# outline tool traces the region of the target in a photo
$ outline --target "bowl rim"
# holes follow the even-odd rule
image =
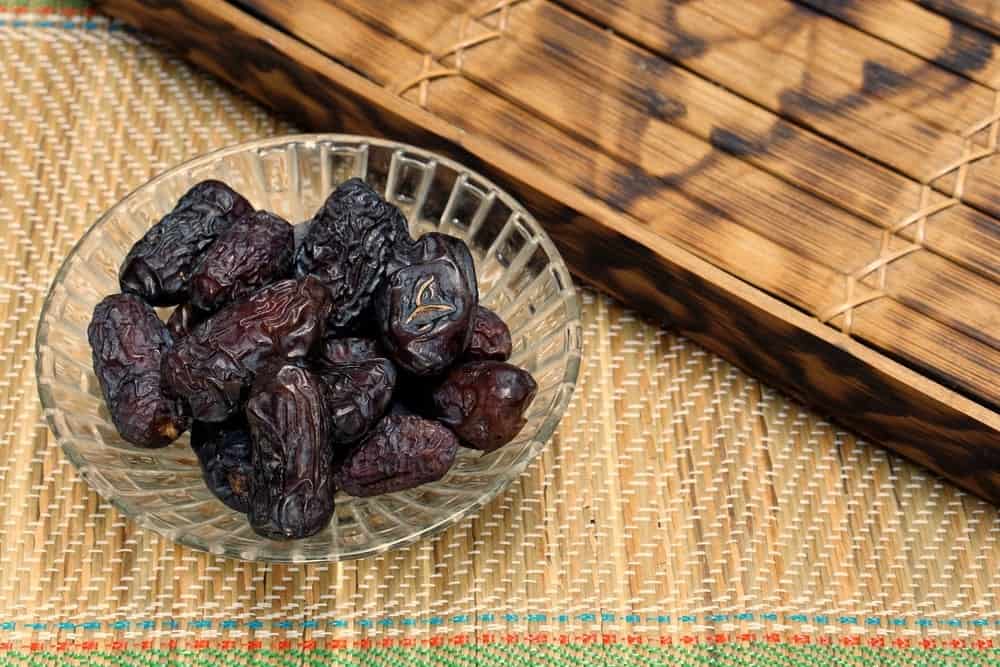
[[[565,261],[546,231],[532,214],[514,196],[485,176],[444,155],[403,142],[370,136],[336,133],[298,133],[272,136],[231,145],[200,154],[158,173],[135,188],[98,216],[70,249],[49,283],[35,329],[35,370],[36,388],[48,428],[84,483],[138,525],[162,537],[195,550],[220,556],[253,562],[335,562],[365,558],[403,547],[440,532],[470,516],[506,490],[542,452],[564,416],[573,395],[581,366],[583,342],[580,299]],[[499,475],[469,504],[410,534],[376,546],[353,551],[332,552],[316,557],[277,557],[265,554],[253,554],[204,544],[182,529],[175,531],[164,529],[146,519],[149,514],[114,494],[109,484],[102,481],[99,469],[80,458],[70,439],[61,433],[53,414],[57,406],[47,404],[43,391],[43,350],[40,333],[48,317],[56,287],[62,283],[79,251],[106,221],[116,215],[142,193],[181,172],[239,153],[295,143],[315,143],[336,142],[373,145],[414,154],[443,165],[495,192],[497,196],[529,229],[563,283],[558,297],[567,311],[567,328],[572,329],[572,348],[566,352],[566,367],[550,409],[527,444],[532,451]]]

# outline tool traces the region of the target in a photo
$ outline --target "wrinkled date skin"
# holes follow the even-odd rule
[[[178,208],[192,203],[201,202],[209,203],[221,209],[229,219],[231,224],[254,211],[253,206],[242,196],[225,183],[219,180],[209,179],[200,182],[190,188],[181,198],[178,202]]]
[[[408,244],[397,244],[396,252],[391,259],[387,274],[390,275],[399,269],[409,265],[447,259],[456,265],[464,279],[469,290],[477,295],[478,303],[478,290],[474,260],[466,244],[463,240],[453,236],[437,232],[430,232],[422,235],[419,239]]]
[[[222,421],[236,411],[257,370],[272,357],[302,358],[311,352],[321,339],[330,308],[327,290],[315,279],[310,277],[300,281],[290,279],[277,282],[263,288],[244,300],[229,305],[200,324],[167,354],[163,363],[163,379],[169,392],[186,400],[195,419],[213,422]]]
[[[465,360],[487,360],[506,361],[510,357],[512,350],[512,341],[510,331],[506,324],[495,312],[482,306],[478,306],[473,317],[471,338],[465,354]]]
[[[426,376],[440,374],[465,352],[472,334],[472,318],[479,302],[471,256],[463,243],[454,244],[448,243],[447,251],[436,257],[398,269],[387,278],[377,293],[375,303],[375,316],[380,329],[380,340],[392,359],[402,368],[415,375]]]
[[[190,301],[196,308],[208,312],[214,312],[230,302],[245,298],[258,289],[277,280],[290,277],[292,273],[294,249],[294,233],[292,225],[280,217],[265,211],[257,211],[244,217],[232,225],[207,249],[190,279]]]
[[[316,375],[296,362],[286,361],[267,365],[255,379],[246,410],[252,436],[254,472],[251,487],[250,524],[258,534],[273,539],[297,539],[316,534],[328,524],[334,511],[333,449],[329,441],[328,420],[323,385]]]
[[[207,314],[197,310],[191,303],[185,303],[176,307],[167,320],[166,326],[172,337],[175,343],[185,337],[202,321],[207,317]]]
[[[195,186],[183,196],[176,207],[152,227],[130,250],[119,271],[119,280],[122,291],[137,294],[154,306],[177,305],[187,300],[190,277],[206,249],[239,218],[254,210],[243,197],[218,181],[206,181]]]
[[[187,429],[190,420],[184,415],[182,402],[165,395],[161,388],[161,359],[173,342],[168,330],[152,308],[134,295],[121,294],[107,297],[96,306],[88,330],[88,339],[92,349],[93,366],[114,425],[125,440],[140,447],[155,448],[166,446]]]
[[[194,422],[191,432],[191,445],[199,460],[207,487],[220,500],[229,507],[239,512],[248,513],[250,505],[250,488],[252,473],[252,448],[249,427],[243,415],[239,414],[222,423]]]
[[[318,354],[318,362],[331,365],[360,362],[381,357],[377,342],[373,339],[356,337],[345,337],[343,338],[327,338],[321,344]]]
[[[379,421],[371,432],[347,458],[334,476],[338,487],[351,496],[366,497],[403,490],[441,479],[454,463],[458,446],[456,435],[442,424],[413,415],[390,414]]]
[[[529,372],[510,364],[494,361],[476,361],[455,367],[432,395],[434,416],[454,431],[466,446],[483,451],[491,452],[510,442],[526,424],[524,415],[537,393],[537,384]]]
[[[354,178],[343,183],[333,192],[315,215],[295,257],[295,270],[298,277],[314,275],[330,290],[333,308],[329,325],[332,330],[348,330],[370,303],[374,292],[385,274],[388,258],[396,243],[409,241],[406,221],[401,212],[359,179]]]
[[[366,434],[385,411],[391,399],[396,380],[396,369],[387,358],[374,358],[364,361],[334,365],[324,364],[319,372],[327,393],[330,435],[332,443],[339,445],[354,443]]]

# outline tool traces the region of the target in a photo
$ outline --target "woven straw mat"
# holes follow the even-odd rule
[[[266,652],[277,638],[349,649],[350,658],[382,637],[410,637],[428,665],[488,662],[488,647],[473,661],[456,653],[469,638],[505,637],[497,664],[590,664],[586,646],[600,644],[609,662],[661,665],[652,644],[677,648],[668,661],[721,664],[725,642],[775,643],[813,645],[833,636],[831,651],[853,636],[871,648],[900,637],[959,648],[990,640],[996,630],[1000,517],[996,509],[835,426],[681,337],[652,325],[602,295],[584,288],[585,361],[576,394],[556,436],[519,481],[480,512],[432,539],[371,559],[337,564],[267,565],[226,560],[183,548],[133,525],[81,482],[45,427],[33,377],[34,328],[49,282],[70,248],[102,211],[154,174],[194,155],[249,139],[295,131],[279,118],[118,26],[82,14],[56,21],[0,12],[0,482],[0,651],[48,650],[63,640],[95,648],[140,646],[163,657],[204,639],[264,637]],[[574,659],[539,647],[559,636],[579,648]],[[427,636],[466,637],[446,651]],[[393,654],[375,651],[367,664],[392,664]],[[629,649],[625,636],[647,649]]]

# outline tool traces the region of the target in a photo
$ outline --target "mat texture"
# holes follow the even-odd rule
[[[61,11],[0,8],[0,441],[0,664],[153,664],[169,658],[206,664],[596,664],[932,664],[1000,664],[997,605],[1000,515],[996,509],[850,435],[689,342],[636,317],[602,295],[584,289],[585,358],[578,389],[558,434],[521,480],[477,515],[433,538],[374,559],[330,565],[260,565],[221,559],[179,547],[130,523],[81,482],[50,436],[42,419],[33,376],[34,328],[49,282],[73,244],[104,209],[160,170],[205,151],[252,138],[294,131],[280,119],[132,34],[69,4]]]

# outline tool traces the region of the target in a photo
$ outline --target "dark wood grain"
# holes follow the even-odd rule
[[[305,129],[373,134],[406,140],[444,153],[486,174],[519,196],[541,220],[576,273],[634,307],[665,322],[767,382],[837,418],[842,423],[937,472],[984,498],[1000,504],[1000,416],[846,337],[654,233],[634,217],[593,196],[588,190],[551,175],[488,137],[475,136],[394,95],[368,79],[228,4],[203,0],[176,2],[137,2],[130,0],[102,0],[99,7],[173,45],[188,59],[292,117]]]

